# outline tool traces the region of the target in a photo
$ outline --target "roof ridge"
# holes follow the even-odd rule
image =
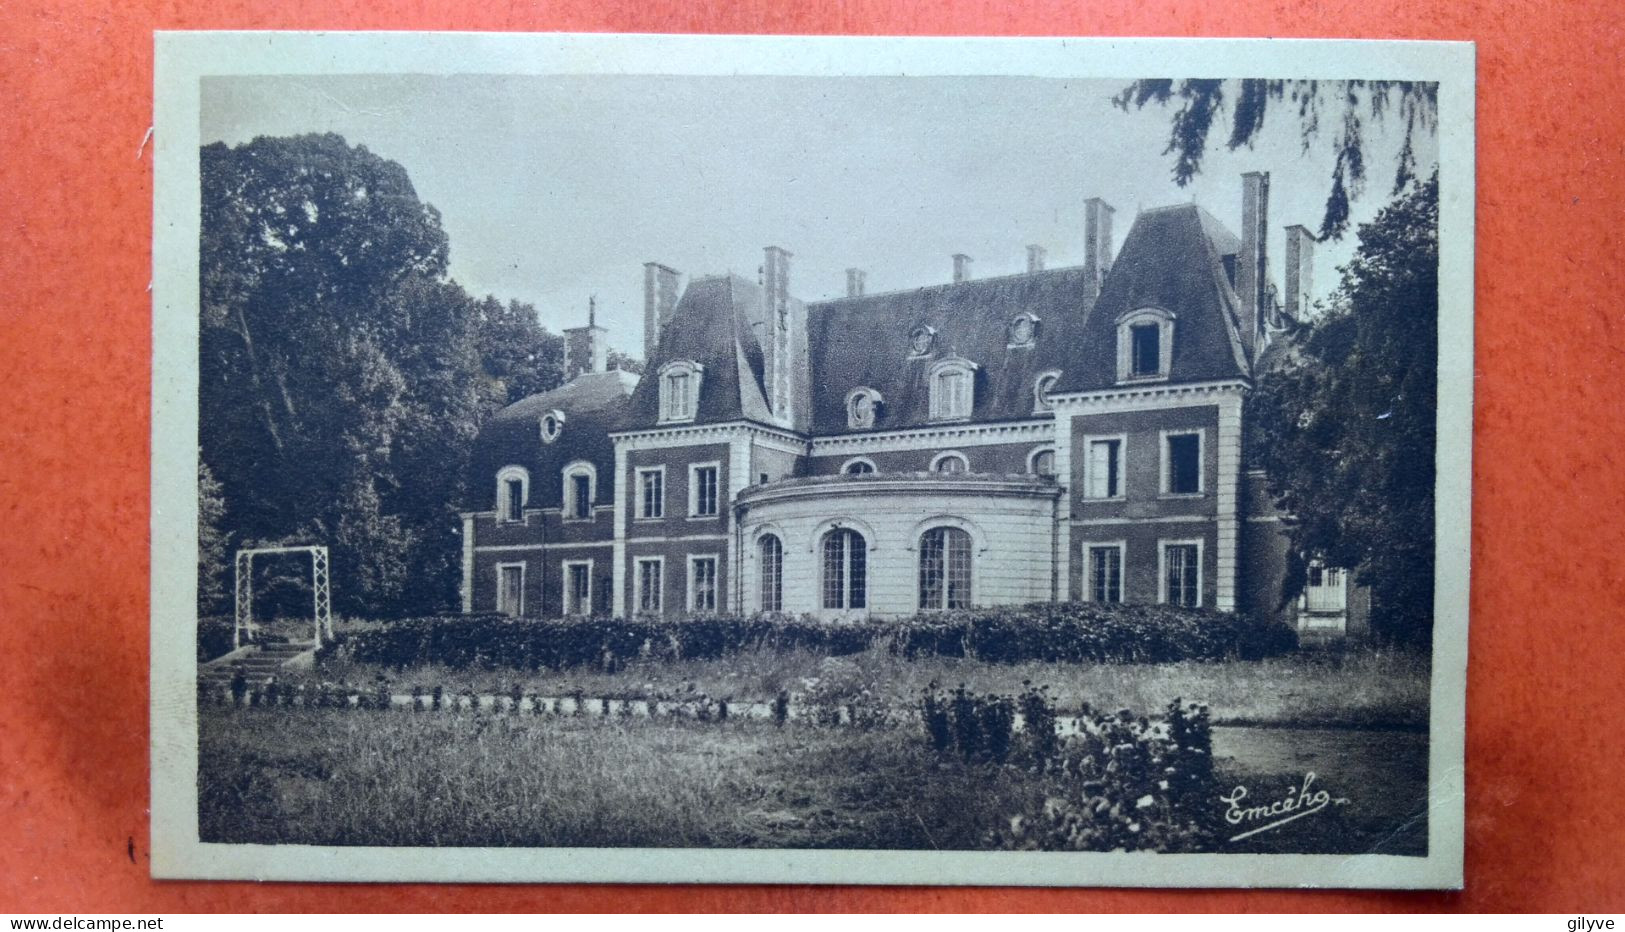
[[[807,308],[817,307],[850,301],[858,301],[942,289],[949,289],[1020,278],[1044,276],[1064,272],[1082,272],[1084,265],[1077,265],[1052,267],[1036,271],[1026,271],[971,279],[961,282],[947,282],[907,287],[881,292],[869,292],[856,296],[843,296],[816,301],[804,302]]]

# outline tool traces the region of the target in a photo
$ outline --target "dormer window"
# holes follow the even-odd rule
[[[930,417],[934,420],[952,420],[969,418],[974,408],[974,386],[975,364],[961,357],[951,357],[935,363],[930,372]]]
[[[1039,319],[1031,313],[1023,312],[1012,319],[1008,329],[1008,348],[1029,348],[1034,345]]]
[[[1159,308],[1143,308],[1120,317],[1117,322],[1118,354],[1118,381],[1162,380],[1168,377],[1173,343],[1174,315]]]
[[[519,522],[523,520],[524,508],[528,502],[529,474],[525,468],[513,464],[502,468],[497,475],[497,491],[496,508],[498,520],[505,522]]]
[[[692,421],[697,410],[703,370],[703,366],[691,361],[670,362],[659,370],[660,410],[659,423],[680,423]]]
[[[1052,370],[1039,375],[1035,381],[1034,388],[1034,414],[1053,410],[1054,402],[1050,396],[1060,377],[1060,372]]]
[[[852,391],[847,397],[848,427],[852,429],[870,429],[874,427],[882,397],[879,392],[867,387],[861,387]]]
[[[935,329],[927,325],[922,325],[911,332],[909,338],[910,352],[913,357],[920,357],[929,355],[933,347],[936,333]]]
[[[561,411],[554,409],[547,412],[540,418],[540,438],[545,443],[552,443],[558,439],[565,421],[565,414]]]

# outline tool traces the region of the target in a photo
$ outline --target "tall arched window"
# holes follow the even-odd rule
[[[783,550],[779,537],[770,534],[762,537],[758,542],[760,579],[760,609],[765,612],[782,612],[782,584]]]
[[[524,520],[523,511],[528,503],[529,481],[529,473],[525,468],[515,465],[510,465],[502,468],[497,475],[497,511],[499,520],[506,522],[519,522]]]
[[[964,609],[971,606],[972,543],[970,535],[962,529],[950,527],[940,527],[927,530],[920,539],[919,604],[922,610]]]
[[[866,543],[862,535],[851,529],[836,528],[825,534],[822,543],[822,606],[826,609],[866,609]]]

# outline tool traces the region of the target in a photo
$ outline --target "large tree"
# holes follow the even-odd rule
[[[1288,531],[1296,552],[1338,566],[1357,567],[1357,580],[1372,587],[1373,623],[1379,635],[1398,640],[1425,640],[1431,629],[1433,591],[1438,285],[1438,179],[1436,173],[1358,227],[1358,247],[1326,312],[1294,337],[1274,347],[1248,403],[1248,453],[1253,462],[1266,470],[1279,505],[1295,518]]]
[[[1437,84],[1426,82],[1346,80],[1196,79],[1144,79],[1132,83],[1113,99],[1121,109],[1177,105],[1164,154],[1175,156],[1172,172],[1175,182],[1182,187],[1200,172],[1211,130],[1229,115],[1228,149],[1250,147],[1264,127],[1267,115],[1286,107],[1295,112],[1304,152],[1315,146],[1327,124],[1331,125],[1332,155],[1327,202],[1321,226],[1322,237],[1339,238],[1348,230],[1350,200],[1359,197],[1366,181],[1366,133],[1372,125],[1392,118],[1403,122],[1403,141],[1396,162],[1391,195],[1397,195],[1418,181],[1415,140],[1417,135],[1437,132]]]
[[[515,396],[506,384],[493,399],[485,371],[523,368],[482,354],[502,342],[488,331],[484,307],[446,277],[448,242],[435,209],[419,199],[403,167],[330,134],[260,139],[233,148],[218,143],[203,147],[200,340],[200,442],[204,462],[220,484],[230,536],[241,543],[314,542],[331,546],[335,601],[340,611],[369,614],[444,607],[455,595],[456,515],[469,444],[487,408]],[[559,367],[540,358],[557,339],[540,328],[531,309],[526,342],[536,357],[515,387],[527,391]]]

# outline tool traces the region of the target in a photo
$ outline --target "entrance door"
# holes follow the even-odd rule
[[[1300,630],[1307,631],[1315,630],[1341,633],[1345,629],[1346,621],[1348,572],[1340,568],[1324,566],[1318,563],[1313,563],[1308,567],[1306,585],[1300,600]]]
[[[498,612],[512,616],[522,615],[523,599],[523,564],[499,565]]]

